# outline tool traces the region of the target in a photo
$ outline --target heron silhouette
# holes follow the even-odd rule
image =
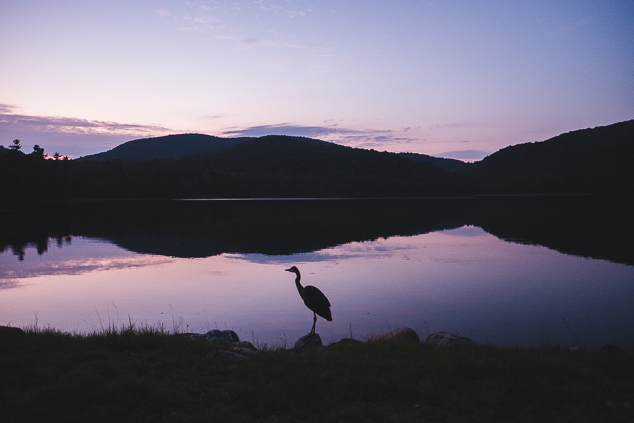
[[[332,317],[330,309],[331,304],[325,295],[316,287],[308,285],[304,287],[300,284],[301,277],[300,272],[297,267],[293,266],[290,268],[284,270],[296,274],[295,282],[299,293],[305,304],[314,314],[313,325],[309,335],[315,334],[315,327],[318,315],[322,317],[328,321],[332,321]]]

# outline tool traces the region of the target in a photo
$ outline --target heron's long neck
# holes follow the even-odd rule
[[[295,280],[296,286],[300,295],[301,297],[304,289],[300,282],[301,278],[299,271],[296,275],[296,279]]]

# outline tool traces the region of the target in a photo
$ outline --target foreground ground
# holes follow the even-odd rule
[[[634,422],[634,354],[621,352],[572,351],[554,347],[544,347],[531,349],[482,346],[447,349],[392,341],[379,341],[360,344],[335,344],[321,351],[299,353],[287,350],[261,351],[242,359],[222,356],[222,345],[149,330],[113,330],[89,336],[68,335],[56,331],[30,331],[25,333],[0,335],[0,418],[2,422],[84,421],[99,422],[227,421],[262,422],[447,422],[480,421],[521,422]]]

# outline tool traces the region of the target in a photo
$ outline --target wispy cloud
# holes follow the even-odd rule
[[[152,125],[132,124],[74,118],[51,116],[41,116],[27,115],[15,113],[19,108],[6,104],[0,104],[0,123],[3,128],[2,132],[27,132],[90,135],[119,135],[142,136],[169,133],[174,131],[158,125]]]
[[[287,0],[283,2],[274,0],[256,0],[255,3],[259,6],[260,10],[269,11],[278,13],[282,13],[286,15],[291,18],[299,16],[302,17],[313,11],[313,7],[309,7],[302,9],[295,7],[294,2],[290,0]]]
[[[165,17],[170,16],[170,14],[168,10],[164,8],[160,7],[154,10],[159,17]]]
[[[408,130],[405,127],[402,131],[369,129],[363,130],[357,130],[340,127],[336,124],[325,126],[306,126],[283,123],[285,124],[263,125],[244,128],[228,128],[222,132],[222,136],[241,137],[258,137],[268,135],[277,135],[302,136],[321,139],[343,145],[360,148],[373,148],[380,149],[388,144],[397,142],[400,144],[416,141],[417,139],[402,136]]]
[[[37,264],[33,264],[27,268],[21,264],[18,260],[8,262],[0,272],[0,281],[7,281],[0,284],[0,290],[5,289],[13,289],[20,285],[21,280],[43,276],[70,276],[79,275],[92,272],[148,267],[174,262],[172,258],[161,256],[144,256],[142,257],[93,257],[77,259],[63,260],[56,260],[53,265],[50,260],[40,260]]]
[[[357,131],[330,126],[309,126],[295,125],[284,123],[285,124],[263,125],[255,126],[244,128],[229,128],[221,133],[225,136],[241,136],[258,137],[268,135],[282,135],[297,136],[316,137],[335,134],[354,133]]]
[[[187,1],[176,13],[160,7],[154,11],[160,17],[172,17],[180,26],[179,31],[196,32],[205,35],[204,40],[229,42],[240,48],[279,46],[296,49],[300,48],[314,50],[309,46],[298,45],[292,36],[289,36],[277,27],[262,28],[261,24],[265,21],[260,15],[285,15],[289,18],[305,17],[315,10],[310,6],[300,7],[290,0],[281,1],[275,0],[260,0],[256,1],[230,1],[201,2]],[[245,19],[252,19],[254,16],[257,20],[257,25],[245,24]]]
[[[435,124],[430,126],[430,129],[436,129],[455,128],[459,128],[464,126],[463,124],[457,123],[447,123],[443,124]]]

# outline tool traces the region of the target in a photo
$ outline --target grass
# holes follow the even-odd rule
[[[412,421],[431,422],[495,421],[506,422],[634,422],[634,355],[624,353],[608,354],[583,350],[573,351],[551,346],[536,348],[507,348],[488,346],[442,349],[420,344],[405,344],[392,341],[370,342],[360,345],[331,345],[323,351],[299,353],[288,350],[262,350],[246,359],[236,359],[214,354],[222,345],[171,334],[163,328],[136,327],[108,328],[92,334],[69,334],[50,329],[29,328],[22,335],[0,334],[0,414],[2,422],[82,421],[103,422],[207,422],[211,421],[248,422],[394,422]]]

